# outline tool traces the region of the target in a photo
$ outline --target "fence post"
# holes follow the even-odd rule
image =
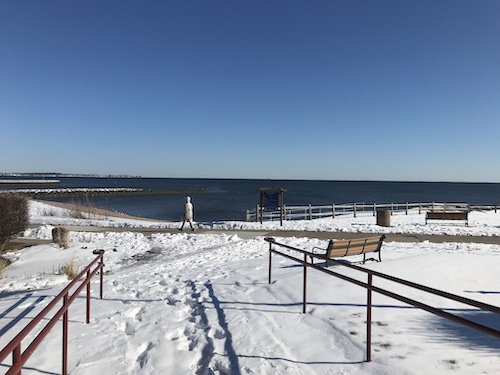
[[[394,207],[394,203],[391,203],[391,215],[393,215]]]
[[[332,218],[335,218],[335,204],[332,204]]]
[[[376,203],[374,203],[373,206],[373,215],[375,218],[376,214]]]
[[[419,214],[421,214],[422,208],[422,204],[423,203],[419,202]]]
[[[368,277],[367,300],[367,328],[366,351],[366,361],[369,362],[371,361],[371,332],[372,310],[372,274],[368,272]]]
[[[312,220],[312,206],[310,203],[309,208],[309,220]]]
[[[354,218],[356,218],[356,203],[354,203],[353,206]]]

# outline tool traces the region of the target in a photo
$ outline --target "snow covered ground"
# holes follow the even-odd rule
[[[69,369],[71,374],[352,374],[500,374],[500,341],[378,294],[374,294],[372,362],[365,362],[366,318],[366,290],[311,269],[308,275],[308,314],[301,314],[302,268],[283,257],[274,256],[273,283],[267,284],[268,244],[260,237],[245,239],[233,234],[162,233],[146,236],[137,232],[101,232],[70,232],[70,248],[62,249],[53,244],[34,246],[6,255],[12,262],[0,284],[0,348],[4,347],[69,281],[57,272],[61,265],[73,260],[83,267],[94,258],[93,249],[105,249],[104,300],[98,300],[98,280],[94,281],[90,324],[85,324],[85,298],[78,298],[70,309]],[[387,242],[383,246],[383,262],[364,264],[368,268],[500,307],[500,246],[474,243],[455,243],[452,239],[444,244]],[[424,214],[412,213],[391,216],[392,228],[378,228],[372,215],[294,222],[257,224],[240,222],[198,223],[199,226],[221,229],[274,229],[352,232],[384,232],[498,236],[500,232],[500,212],[472,212],[469,226],[437,222],[425,224]],[[25,231],[25,237],[50,238],[53,224],[114,226],[178,227],[179,223],[158,223],[106,217],[74,220],[62,209],[31,201],[30,218],[41,227]],[[27,364],[22,374],[50,374],[61,373],[61,329],[57,325]],[[380,286],[459,315],[500,328],[500,316],[418,292],[380,282]],[[280,242],[305,249],[325,245],[325,241],[312,238],[278,238]],[[10,358],[0,365],[0,374],[9,370]],[[337,268],[341,272],[356,277],[350,270]]]

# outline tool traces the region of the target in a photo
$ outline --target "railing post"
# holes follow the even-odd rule
[[[356,218],[356,203],[354,203],[353,206],[354,218]]]
[[[88,324],[90,321],[90,296],[91,292],[90,287],[90,270],[87,271],[87,275],[86,298],[86,323]]]
[[[419,214],[421,214],[422,208],[422,204],[423,203],[419,202]]]
[[[13,365],[14,367],[17,363],[21,363],[21,343],[19,343],[14,349],[12,353],[12,357]],[[23,370],[19,370],[19,372],[15,375],[21,375],[22,371]]]
[[[373,206],[373,215],[375,218],[376,214],[376,203],[374,203]]]
[[[268,278],[268,284],[271,284],[271,279],[272,261],[272,245],[270,242],[269,247],[269,257]]]
[[[406,212],[405,210],[407,216],[408,214],[408,202],[406,202]]]
[[[100,299],[103,299],[103,289],[104,281],[103,283],[104,267],[104,252],[101,256],[100,274]]]
[[[67,371],[68,365],[67,367],[68,351],[68,330],[69,310],[69,306],[67,306],[68,297],[68,293],[66,293],[63,298],[63,307],[66,309],[63,315],[63,333],[62,354],[63,358],[62,359],[62,373],[63,375],[67,375]]]
[[[307,293],[307,256],[308,255],[304,254],[304,258],[303,275],[303,307],[302,311],[305,315],[306,311],[306,307],[307,301],[306,303]]]
[[[335,204],[332,204],[332,217],[335,218]]]
[[[372,274],[368,272],[368,277],[367,300],[367,328],[366,351],[366,361],[369,362],[371,361],[371,332],[372,310]]]
[[[312,206],[310,203],[309,208],[309,220],[312,220]]]

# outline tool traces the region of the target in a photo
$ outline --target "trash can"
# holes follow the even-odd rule
[[[381,210],[377,211],[377,219],[376,224],[380,226],[390,227],[391,226],[390,221],[391,211],[389,210]]]

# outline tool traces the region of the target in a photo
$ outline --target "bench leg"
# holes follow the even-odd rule
[[[381,262],[381,251],[378,251],[378,255],[379,259],[378,260],[372,257],[373,258],[368,258],[367,260],[366,255],[364,252],[363,257],[363,263],[362,261],[363,265],[366,261],[372,261]]]

